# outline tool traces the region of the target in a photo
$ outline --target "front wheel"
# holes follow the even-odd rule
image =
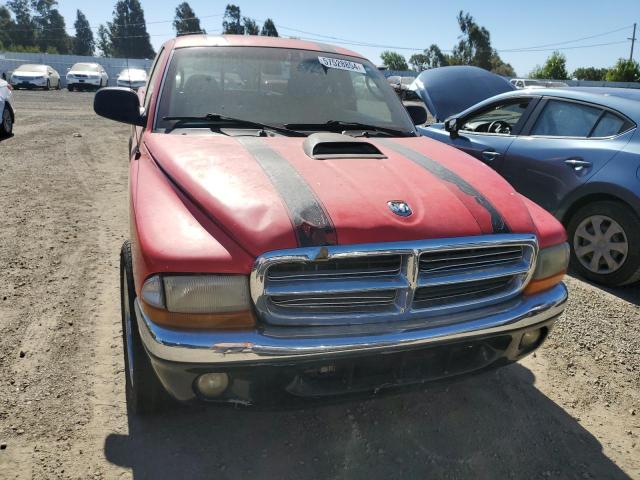
[[[13,124],[13,118],[11,112],[5,104],[2,114],[0,125],[0,136],[8,137],[12,134]]]
[[[627,205],[613,201],[599,201],[587,205],[579,209],[571,218],[568,225],[569,240],[571,245],[571,266],[580,274],[591,281],[608,286],[620,286],[633,283],[640,280],[640,219]]]
[[[47,80],[47,81],[46,85],[45,90],[49,91],[51,88],[50,80]]]
[[[126,398],[128,410],[135,414],[147,414],[159,411],[166,403],[168,397],[155,373],[142,343],[138,330],[134,303],[136,296],[133,277],[130,242],[126,241],[122,246],[120,260],[122,331],[126,385]]]

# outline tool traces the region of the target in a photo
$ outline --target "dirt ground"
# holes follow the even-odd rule
[[[606,291],[569,277],[570,303],[545,347],[519,364],[469,379],[396,396],[295,410],[270,412],[225,408],[179,408],[152,419],[128,418],[125,407],[118,287],[118,252],[127,234],[127,127],[98,118],[92,111],[92,93],[19,92],[15,95],[18,113],[14,136],[0,143],[0,479],[98,478],[269,478],[280,479],[343,478],[355,479],[460,478],[640,478],[640,287]]]

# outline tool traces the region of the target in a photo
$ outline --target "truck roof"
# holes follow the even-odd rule
[[[261,47],[280,48],[295,49],[315,51],[365,58],[364,56],[356,52],[340,47],[313,41],[287,38],[265,36],[243,35],[222,35],[218,36],[212,35],[197,34],[180,36],[165,43],[168,48],[173,41],[173,48],[179,48],[203,46],[228,46]]]

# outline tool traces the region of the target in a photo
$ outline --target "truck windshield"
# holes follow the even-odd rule
[[[165,118],[204,116],[211,113],[275,125],[305,124],[314,130],[332,129],[327,122],[340,122],[369,125],[413,133],[414,127],[407,113],[388,83],[375,67],[364,59],[329,53],[290,49],[255,47],[192,47],[175,50],[164,81],[156,117],[156,129],[170,129],[176,121]]]

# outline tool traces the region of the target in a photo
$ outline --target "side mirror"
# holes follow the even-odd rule
[[[138,126],[144,126],[146,122],[146,118],[141,112],[140,104],[138,95],[133,91],[127,88],[115,87],[109,87],[98,90],[94,97],[94,110],[97,114],[106,118],[120,122]]]
[[[455,138],[459,136],[458,133],[460,127],[459,123],[459,119],[456,117],[451,117],[447,119],[446,119],[444,123],[444,129],[450,134],[451,138]]]
[[[427,122],[428,118],[427,110],[423,106],[412,103],[404,103],[404,105],[411,118],[414,125],[422,125]]]

